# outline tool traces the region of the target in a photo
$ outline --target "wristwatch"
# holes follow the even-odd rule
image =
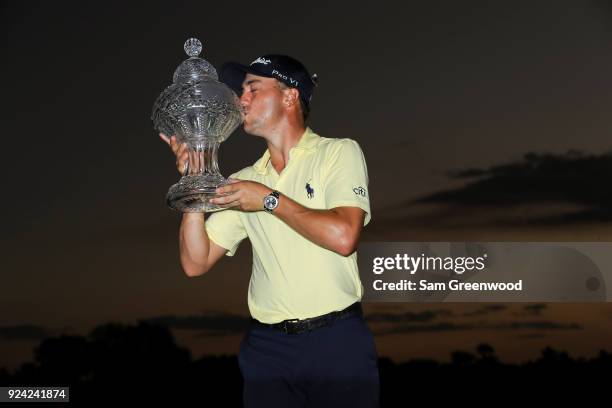
[[[276,209],[279,203],[279,200],[280,194],[278,191],[274,190],[268,195],[264,197],[264,199],[263,206],[265,211],[269,213],[272,213],[274,209]]]

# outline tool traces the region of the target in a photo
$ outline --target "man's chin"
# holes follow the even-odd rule
[[[257,136],[262,136],[257,132],[257,128],[245,122],[243,124],[243,128],[244,132],[250,135]]]

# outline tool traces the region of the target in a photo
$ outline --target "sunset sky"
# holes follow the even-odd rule
[[[55,4],[46,2],[4,3],[0,8],[2,57],[3,211],[0,305],[0,366],[13,367],[31,358],[31,350],[43,337],[65,333],[85,334],[96,325],[112,321],[134,323],[141,319],[161,319],[172,327],[179,343],[189,347],[195,355],[237,352],[242,330],[240,323],[248,314],[246,296],[251,264],[250,243],[243,241],[235,257],[224,259],[205,277],[186,278],[177,259],[180,215],[165,207],[165,193],[179,179],[171,152],[153,130],[150,115],[154,100],[170,82],[175,68],[184,59],[183,42],[192,35],[203,42],[202,56],[218,68],[228,60],[247,63],[266,53],[286,53],[299,59],[321,79],[313,99],[309,127],[324,137],[349,137],[359,142],[368,164],[372,218],[361,239],[370,241],[612,241],[612,201],[606,178],[612,175],[612,8],[602,1],[494,2],[446,2],[396,4],[376,2],[368,8],[323,3],[297,7],[288,3],[147,3],[145,8],[128,8],[122,3]],[[546,344],[576,356],[593,356],[601,349],[612,350],[612,308],[610,304],[366,303],[379,354],[397,361],[425,357],[447,360],[452,349],[473,350],[480,342],[489,342],[505,362],[535,358]],[[224,176],[251,164],[265,151],[265,142],[238,129],[220,148],[219,161]],[[392,324],[396,334],[382,334]]]

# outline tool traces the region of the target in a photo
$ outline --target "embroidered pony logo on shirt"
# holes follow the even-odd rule
[[[307,194],[307,197],[312,199],[314,196],[314,189],[309,185],[310,179],[309,182],[307,182],[305,186]]]

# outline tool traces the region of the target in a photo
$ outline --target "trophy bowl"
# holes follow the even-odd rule
[[[211,204],[209,200],[220,195],[215,192],[217,188],[228,183],[219,170],[217,157],[220,144],[243,122],[243,112],[238,97],[233,90],[219,81],[215,68],[207,61],[198,57],[202,49],[201,41],[191,37],[184,44],[185,51],[189,57],[176,68],[173,77],[173,83],[160,94],[154,104],[151,118],[157,131],[169,136],[175,135],[178,143],[186,143],[189,157],[186,169],[178,182],[170,187],[166,196],[166,203],[173,210],[184,212],[210,212],[224,209],[223,206]]]

